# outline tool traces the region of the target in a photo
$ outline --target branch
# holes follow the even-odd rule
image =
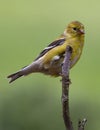
[[[87,121],[88,120],[84,118],[83,120],[78,122],[78,130],[84,130],[85,125]]]
[[[68,129],[69,130],[73,130],[72,122],[70,118],[69,107],[69,84],[70,86],[69,73],[70,65],[71,61],[70,60],[72,52],[72,49],[69,45],[66,49],[65,57],[62,68],[62,101],[63,113],[63,117],[66,129],[67,130]]]
[[[66,49],[65,57],[64,60],[62,68],[62,101],[63,115],[64,122],[66,129],[67,130],[74,130],[70,116],[69,107],[69,84],[70,86],[69,71],[71,62],[70,58],[71,58],[72,51],[73,51],[71,47],[69,45]],[[78,122],[78,130],[84,130],[85,125],[87,121],[88,120],[84,119],[83,120]]]

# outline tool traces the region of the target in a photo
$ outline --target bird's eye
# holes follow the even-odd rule
[[[75,31],[78,29],[75,27],[72,29]]]

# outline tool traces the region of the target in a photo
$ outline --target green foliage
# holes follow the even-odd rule
[[[70,77],[72,81],[72,84],[70,88],[70,102],[71,116],[76,126],[78,119],[86,117],[88,121],[86,129],[90,130],[92,129],[99,130],[100,124],[100,118],[99,113],[100,103],[99,98],[100,100],[99,73],[100,62],[99,59],[100,48],[99,41],[99,33],[100,15],[98,15],[100,8],[100,0],[94,1],[86,0],[82,1],[76,0],[77,1],[67,0],[45,0],[39,1],[33,0],[5,0],[0,2],[0,64],[0,103],[0,129],[3,130],[53,130],[59,130],[64,129],[64,126],[62,118],[61,98],[61,83],[59,82],[60,78],[53,78],[45,76],[41,74],[36,74],[24,77],[9,85],[6,76],[13,72],[30,63],[44,47],[54,40],[58,35],[62,33],[65,27],[70,21],[77,20],[81,21],[85,26],[86,32],[85,45],[84,49],[83,54],[79,62],[71,71]]]

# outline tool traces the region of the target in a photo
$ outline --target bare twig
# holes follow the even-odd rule
[[[88,120],[84,118],[83,120],[78,122],[78,130],[84,130],[85,125],[87,121]]]
[[[68,129],[69,130],[73,130],[72,122],[70,118],[69,107],[69,87],[70,83],[69,76],[70,62],[71,64],[70,58],[72,53],[72,49],[69,45],[66,49],[65,57],[62,68],[62,101],[63,113],[63,117],[66,128],[66,130]]]
[[[63,115],[64,122],[66,129],[67,130],[74,130],[70,116],[69,107],[69,84],[70,86],[69,71],[71,62],[70,58],[71,58],[72,51],[73,51],[71,47],[69,45],[66,49],[65,57],[62,68],[62,101]],[[78,130],[84,130],[85,125],[87,121],[88,120],[84,118],[83,120],[78,122]]]

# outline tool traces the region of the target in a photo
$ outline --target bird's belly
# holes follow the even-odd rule
[[[52,60],[48,63],[44,65],[44,73],[50,75],[55,76],[59,76],[61,74],[62,70],[62,65],[64,58],[65,57],[59,57],[59,59],[53,60],[55,59]]]
[[[76,64],[79,59],[79,55],[75,57],[71,62],[70,68],[71,68]]]
[[[44,67],[43,72],[48,75],[56,76],[60,76],[62,72],[62,66],[65,54],[62,55],[64,56],[57,56],[54,58],[52,58],[54,59],[44,65]],[[71,63],[70,68],[71,68],[76,64],[80,57],[81,53],[80,49],[78,50],[73,52],[71,58]]]
[[[72,54],[72,55],[70,68],[71,68],[76,64],[79,59],[81,55],[81,50],[79,49]]]

